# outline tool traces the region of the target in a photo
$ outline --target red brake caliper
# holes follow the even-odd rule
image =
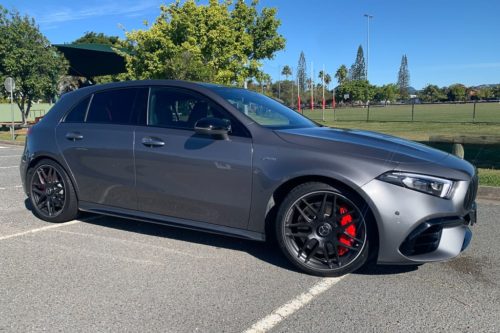
[[[354,240],[345,235],[340,235],[339,238],[339,242],[348,246],[353,246],[354,242]],[[346,233],[353,237],[355,237],[356,233],[356,227],[354,224],[350,224],[345,230]],[[351,222],[352,222],[352,217],[350,214],[343,216],[340,222],[341,227],[342,226],[346,225]],[[338,246],[338,252],[339,256],[341,256],[345,254],[350,250],[346,248],[341,246]],[[348,210],[344,207],[340,207],[340,214],[345,214]]]

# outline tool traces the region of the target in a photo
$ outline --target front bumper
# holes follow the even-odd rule
[[[362,187],[368,198],[372,203],[372,207],[377,223],[379,234],[379,243],[378,264],[410,264],[448,260],[455,257],[467,247],[472,236],[469,226],[476,222],[476,208],[475,203],[474,180],[468,181],[458,181],[453,198],[445,199],[418,192],[377,180],[374,180]]]

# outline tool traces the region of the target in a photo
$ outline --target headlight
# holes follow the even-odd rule
[[[454,185],[454,181],[447,179],[424,175],[402,172],[388,172],[378,177],[377,179],[383,181],[400,186],[439,197],[449,199],[451,196]]]

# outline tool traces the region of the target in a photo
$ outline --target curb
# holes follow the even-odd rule
[[[20,146],[24,146],[24,142],[13,141],[1,140],[0,141],[1,144],[11,145]]]
[[[480,186],[478,189],[477,198],[479,199],[483,199],[496,201],[500,201],[500,187],[486,186]]]

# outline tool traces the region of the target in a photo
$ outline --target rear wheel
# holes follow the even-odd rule
[[[78,214],[78,206],[76,194],[72,184],[67,174],[61,166],[52,160],[41,160],[32,168],[28,171],[29,187],[29,194],[34,213],[41,219],[51,222],[63,222],[75,219]]]
[[[282,251],[291,262],[300,269],[313,275],[328,276],[340,276],[354,271],[361,267],[367,260],[369,249],[369,238],[367,225],[363,211],[364,204],[358,202],[350,193],[336,189],[328,184],[312,182],[300,185],[291,191],[281,205],[277,215],[276,232],[277,239]]]

